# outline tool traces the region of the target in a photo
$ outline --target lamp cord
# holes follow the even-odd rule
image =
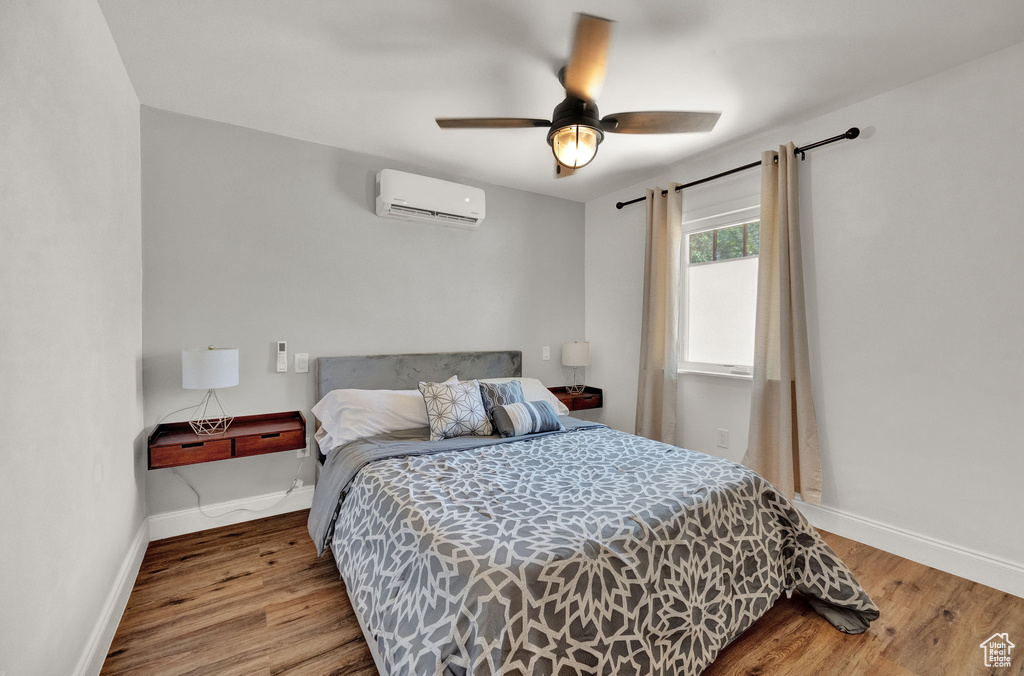
[[[191,410],[197,409],[200,404],[197,404],[184,407],[171,412],[165,415],[156,422],[154,426],[158,425],[171,416],[182,411],[188,410],[193,409]]]
[[[256,510],[245,508],[237,508],[216,515],[207,513],[204,509],[201,501],[201,497],[197,489],[182,475],[173,467],[169,470],[195,494],[197,502],[197,506],[201,514],[208,518],[218,518],[235,513],[242,512],[258,514],[271,509],[279,505],[298,487],[299,475],[305,464],[305,459],[303,459],[296,471],[290,486],[282,497],[274,503],[262,509]],[[158,425],[171,416],[182,411],[198,409],[198,404],[178,409],[167,414],[158,420],[154,425]]]
[[[204,510],[198,490],[182,475],[174,468],[170,468],[171,472],[190,489],[195,494],[197,501],[197,506],[201,514],[208,518],[218,518],[226,516],[230,514],[241,512],[257,514],[267,511],[281,504],[294,490],[298,486],[300,473],[305,464],[305,459],[303,459],[296,471],[290,486],[282,497],[274,503],[266,507],[257,510],[246,508],[237,508],[218,514],[209,514]]]

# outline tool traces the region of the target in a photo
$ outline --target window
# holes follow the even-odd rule
[[[759,244],[759,222],[751,208],[713,218],[701,219],[706,229],[695,230],[701,223],[691,223],[685,236],[685,268],[682,278],[682,353],[680,357],[680,370],[725,373],[750,372],[753,359]],[[732,221],[718,227],[706,228],[706,224],[727,221]],[[743,214],[749,218],[737,222]]]

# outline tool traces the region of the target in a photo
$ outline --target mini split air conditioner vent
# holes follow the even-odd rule
[[[475,228],[483,221],[485,214],[485,195],[481,189],[423,176],[386,169],[377,174],[376,187],[376,212],[378,216],[408,220],[424,221],[465,228]]]
[[[475,225],[479,223],[478,219],[465,216],[461,216],[405,206],[394,204],[388,209],[386,216],[420,218],[429,220],[446,221],[459,224]]]

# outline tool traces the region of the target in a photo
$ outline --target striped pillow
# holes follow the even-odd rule
[[[560,431],[564,429],[551,405],[545,401],[534,401],[495,406],[491,411],[494,425],[501,437],[509,437],[553,431]]]

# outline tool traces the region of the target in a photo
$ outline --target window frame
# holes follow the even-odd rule
[[[698,233],[760,221],[760,210],[759,197],[752,197],[725,204],[719,205],[690,214],[684,214],[682,226],[683,243],[681,254],[681,264],[684,268],[680,275],[679,348],[677,370],[679,374],[699,374],[748,380],[752,378],[753,364],[718,364],[687,361],[689,310],[687,287],[688,275],[685,268],[738,261],[750,258],[759,258],[759,254],[690,264],[689,260],[690,248],[690,235]]]

